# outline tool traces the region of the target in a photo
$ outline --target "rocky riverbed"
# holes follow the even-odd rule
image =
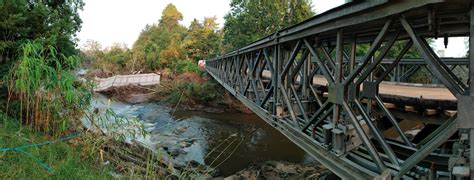
[[[118,100],[109,100],[109,97],[97,93],[94,98],[93,106],[99,113],[108,108],[113,110],[117,115],[138,120],[149,134],[146,138],[141,137],[133,139],[128,138],[129,141],[136,141],[159,153],[165,154],[174,164],[181,167],[192,166],[211,171],[213,177],[228,177],[232,179],[253,176],[257,179],[261,176],[266,177],[274,177],[281,176],[281,178],[292,177],[297,179],[302,176],[293,176],[292,174],[301,175],[300,171],[309,172],[304,175],[318,176],[316,172],[324,172],[323,168],[303,151],[270,126],[253,114],[231,113],[211,113],[203,111],[193,111],[173,108],[158,103],[142,101],[128,102],[122,102]],[[266,170],[264,174],[260,173],[256,177],[254,172]],[[259,168],[256,164],[266,165]],[[240,171],[247,168],[246,172]],[[264,163],[271,160],[271,163]]]
[[[245,169],[240,171],[233,175],[226,177],[225,180],[246,180],[269,179],[275,180],[282,179],[288,180],[305,179],[328,179],[331,175],[329,171],[325,168],[319,165],[308,165],[292,163],[285,162],[271,161],[267,161],[262,163],[252,165]]]

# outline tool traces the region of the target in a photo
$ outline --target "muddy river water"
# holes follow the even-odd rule
[[[196,111],[176,110],[166,106],[155,103],[150,103],[128,104],[113,100],[109,101],[105,96],[99,95],[95,95],[93,103],[93,107],[98,108],[104,108],[108,107],[121,116],[138,119],[149,133],[148,138],[139,138],[138,140],[153,148],[163,150],[173,155],[180,161],[185,162],[192,161],[210,166],[219,170],[220,174],[225,177],[245,168],[254,163],[259,163],[270,160],[309,164],[310,163],[316,163],[312,158],[272,127],[267,124],[257,116],[252,114],[230,113],[209,113],[202,111]]]

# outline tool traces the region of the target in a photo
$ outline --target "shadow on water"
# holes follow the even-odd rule
[[[236,150],[227,160],[227,161],[218,167],[223,175],[229,175],[247,167],[251,164],[272,160],[299,163],[305,162],[308,163],[313,161],[303,151],[272,127],[267,124],[257,116],[252,114],[228,113],[222,113],[218,114],[195,111],[177,111],[174,115],[176,119],[186,119],[183,121],[199,121],[203,137],[207,144],[206,152],[210,152],[213,148],[217,146],[230,136],[234,134],[246,135],[250,132],[253,132]],[[211,157],[206,159],[206,164],[210,165],[215,158]],[[228,156],[229,153],[225,153],[224,156]],[[192,130],[188,132],[194,132]]]

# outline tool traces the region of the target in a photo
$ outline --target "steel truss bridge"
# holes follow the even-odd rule
[[[429,39],[442,38],[449,49],[449,37],[469,37],[470,53],[474,48],[474,0],[356,0],[279,31],[244,47],[206,62],[206,69],[210,75],[250,109],[333,172],[345,179],[364,179],[383,178],[403,179],[407,178],[422,179],[460,178],[469,179],[474,175],[474,153],[470,153],[474,140],[474,86],[471,81],[474,77],[474,55],[461,59],[439,57],[430,45]],[[420,67],[428,69],[441,85],[435,87],[417,86],[385,81],[403,82]],[[403,119],[398,114],[409,114],[400,110],[400,106],[413,106],[417,113],[412,113],[425,129],[430,126],[429,130],[411,137]],[[455,112],[449,116],[442,114],[436,115],[439,123],[426,122],[427,116],[419,110],[431,108],[437,111],[450,110]],[[405,55],[411,50],[416,50],[423,59],[406,59]],[[387,106],[390,101],[399,102],[393,107]],[[365,47],[363,56],[356,54]],[[465,77],[459,75],[458,71],[465,71]]]

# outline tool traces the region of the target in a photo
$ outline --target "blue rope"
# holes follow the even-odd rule
[[[0,151],[16,151],[27,155],[33,159],[50,173],[52,174],[53,172],[52,168],[51,168],[45,163],[37,158],[32,154],[25,151],[23,149],[34,147],[39,147],[45,145],[53,144],[61,141],[65,141],[68,140],[81,136],[81,134],[75,134],[77,135],[70,136],[52,141],[47,141],[42,143],[36,144],[32,144],[16,147],[0,148]]]

